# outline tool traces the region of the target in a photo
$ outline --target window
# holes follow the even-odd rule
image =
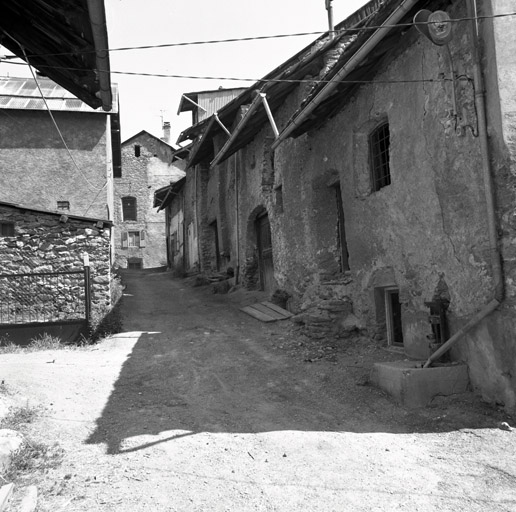
[[[136,198],[134,197],[122,197],[123,220],[126,221],[136,221],[137,217]]]
[[[278,185],[275,189],[275,199],[276,213],[283,213],[284,209],[283,204],[283,190],[282,185]]]
[[[145,232],[142,230],[134,230],[130,231],[123,231],[121,234],[121,247],[123,248],[146,247],[145,238]]]
[[[139,145],[135,145],[134,147],[134,151],[135,157],[140,157],[141,153],[141,146]]]
[[[127,268],[131,270],[141,270],[143,267],[143,263],[141,258],[129,258],[127,262]]]
[[[339,259],[340,271],[343,272],[350,270],[349,263],[349,255],[347,245],[345,227],[345,221],[342,197],[342,192],[340,184],[339,182],[335,187],[337,212],[337,230],[338,238],[337,238],[339,253]]]
[[[369,141],[370,145],[371,167],[372,191],[375,192],[386,186],[391,185],[391,179],[389,163],[390,131],[389,133],[389,123],[383,123],[374,130],[370,135]]]
[[[69,201],[57,201],[57,209],[60,210],[70,210],[70,205]]]
[[[0,237],[13,237],[15,236],[14,223],[8,222],[0,222]]]

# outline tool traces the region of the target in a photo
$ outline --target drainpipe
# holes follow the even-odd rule
[[[102,107],[104,111],[108,111],[112,110],[112,96],[110,80],[110,70],[106,18],[103,0],[87,0],[94,45],[96,50],[96,62],[98,74],[99,87],[100,87],[99,95],[102,102]]]
[[[426,368],[445,353],[467,332],[498,307],[504,298],[504,287],[502,263],[498,242],[493,180],[491,166],[488,140],[484,82],[480,66],[478,27],[476,20],[476,8],[474,0],[467,0],[467,15],[470,20],[470,29],[472,44],[473,66],[473,77],[475,93],[475,104],[477,112],[479,140],[482,160],[482,171],[484,183],[484,190],[486,202],[490,253],[493,277],[495,285],[495,295],[492,301],[481,310],[461,329],[448,340],[435,352],[430,356],[422,367]]]

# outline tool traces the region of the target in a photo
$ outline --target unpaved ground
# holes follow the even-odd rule
[[[36,425],[34,435],[50,443],[58,441],[66,452],[61,466],[39,475],[40,511],[373,511],[516,511],[516,432],[498,429],[500,421],[513,421],[501,412],[469,396],[436,401],[432,407],[418,411],[404,410],[366,383],[371,362],[395,356],[360,340],[322,348],[290,334],[287,323],[265,325],[238,311],[238,304],[255,298],[243,292],[221,296],[172,278],[169,274],[134,274],[127,275],[123,306],[124,332],[90,349],[0,355],[0,374],[8,389],[16,391],[20,403],[42,404],[46,409]]]

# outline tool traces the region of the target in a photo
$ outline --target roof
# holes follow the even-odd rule
[[[287,132],[288,127],[289,136],[296,137],[311,129],[315,128],[337,114],[357,89],[362,86],[361,82],[369,80],[373,77],[384,61],[392,55],[395,47],[399,46],[402,35],[409,29],[407,25],[413,24],[413,19],[416,12],[431,5],[434,10],[439,8],[444,9],[446,5],[450,4],[450,0],[383,0],[380,4],[378,9],[370,21],[370,25],[381,29],[373,30],[363,30],[359,32],[356,39],[342,54],[335,65],[317,82],[309,93],[301,103],[298,109],[291,117],[283,131]],[[359,52],[379,30],[384,30],[381,39],[359,57],[355,58]],[[400,13],[398,21],[394,23],[389,21],[399,8]],[[304,112],[310,105],[310,111],[303,116]],[[284,134],[280,132],[280,138],[285,138]],[[346,73],[346,66],[350,71]]]
[[[125,140],[126,141],[122,142],[122,146],[126,145],[133,142],[134,140],[142,135],[146,135],[155,139],[156,140],[169,147],[174,151],[178,150],[177,149],[176,147],[160,138],[156,136],[145,130],[141,130],[141,131]]]
[[[335,30],[343,32],[331,39],[327,32],[322,36],[272,71],[255,84],[244,91],[239,96],[219,110],[218,115],[222,123],[227,127],[231,127],[241,113],[241,108],[251,103],[258,91],[266,94],[266,98],[272,111],[276,111],[283,106],[285,100],[299,85],[299,81],[312,76],[315,82],[322,70],[329,65],[325,60],[325,55],[330,51],[340,52],[356,40],[356,31],[350,33],[343,29],[355,29],[368,24],[376,11],[387,0],[372,0],[342,22],[335,26]],[[195,138],[202,134],[201,141],[197,140],[192,151],[188,165],[192,166],[203,160],[213,158],[212,145],[207,142],[218,134],[223,132],[218,123],[213,123],[213,116],[182,132],[177,142],[191,138]],[[267,115],[264,108],[257,108],[239,135],[226,150],[225,159],[248,144],[268,120]]]
[[[74,215],[70,215],[66,213],[62,212],[50,211],[52,210],[37,209],[27,206],[21,205],[17,203],[12,203],[0,201],[0,206],[8,207],[31,212],[47,214],[61,217],[60,216],[64,215],[71,219],[86,221],[90,222],[101,222],[110,226],[114,223],[111,220],[98,218],[86,217]]]
[[[154,200],[153,207],[158,207],[158,212],[162,210],[168,206],[172,202],[174,198],[180,191],[184,186],[186,182],[186,176],[184,176],[177,181],[159,189],[155,191],[154,196]]]
[[[184,93],[181,98],[178,109],[178,114],[187,111],[191,111],[198,107],[191,102],[198,103],[199,96],[217,96],[217,94],[225,93],[225,97],[231,97],[231,99],[237,96],[247,88],[218,88],[220,89],[213,90],[201,91]]]
[[[36,83],[33,78],[14,78],[0,77],[0,109],[33,110],[46,110],[46,106]],[[57,111],[105,113],[102,109],[94,109],[75,96],[64,88],[47,78],[38,78],[38,83],[48,106],[51,111]],[[118,113],[118,88],[116,84],[112,84],[113,104],[113,108],[110,113]]]
[[[104,0],[10,0],[2,3],[2,14],[0,20],[0,36],[1,44],[18,57],[28,62],[47,76],[93,108],[101,107],[105,110],[111,110],[112,102],[110,82],[110,69]]]

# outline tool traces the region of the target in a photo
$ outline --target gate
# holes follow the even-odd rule
[[[81,320],[90,321],[90,289],[89,266],[85,266],[84,270],[61,272],[10,274],[0,274],[0,326],[4,326],[74,322]]]

